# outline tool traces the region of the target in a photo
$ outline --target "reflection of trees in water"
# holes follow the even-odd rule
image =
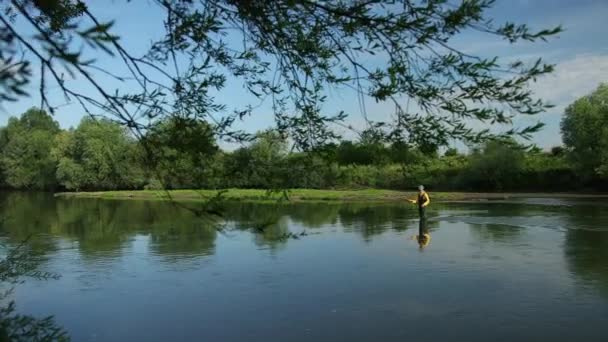
[[[0,197],[0,232],[10,244],[17,244],[33,234],[29,244],[41,263],[51,254],[58,250],[57,241],[49,236],[56,235],[76,242],[81,255],[86,259],[94,259],[108,254],[119,255],[123,249],[136,234],[150,235],[150,251],[170,261],[214,254],[217,234],[216,222],[202,219],[191,212],[165,202],[143,201],[124,201],[85,199],[55,199],[47,194],[8,193]],[[340,222],[346,231],[358,233],[367,240],[390,229],[400,230],[418,227],[417,211],[407,206],[395,204],[335,203],[300,203],[296,204],[266,203],[235,203],[224,203],[225,218],[235,229],[255,232],[254,244],[275,250],[286,245],[290,233],[300,233],[301,228],[290,231],[289,223],[293,222],[310,229]],[[543,215],[558,214],[566,228],[564,252],[570,270],[583,281],[595,284],[608,296],[608,231],[601,231],[608,220],[607,206],[590,205],[570,207],[544,207]],[[522,238],[523,229],[515,226],[496,224],[471,224],[471,233],[480,240],[508,243]],[[510,217],[524,217],[534,215],[537,206],[495,204],[482,206],[489,212],[477,216]],[[430,216],[426,226],[431,232],[440,224]],[[467,206],[474,210],[476,206]]]
[[[344,227],[345,231],[357,232],[362,234],[365,240],[369,240],[373,236],[384,232],[390,229],[401,230],[408,229],[408,219],[418,218],[416,211],[407,206],[395,204],[342,203],[317,202],[292,204],[286,203],[228,203],[225,209],[226,219],[233,221],[236,227],[241,230],[252,230],[258,233],[256,239],[260,243],[269,243],[281,240],[289,233],[300,233],[296,231],[290,231],[287,218],[292,222],[299,224],[306,228],[312,229],[340,222]],[[429,223],[431,226],[436,223]]]
[[[417,217],[416,211],[406,206],[391,204],[380,204],[372,206],[365,204],[359,204],[351,203],[340,207],[339,214],[340,221],[344,227],[345,231],[359,232],[366,241],[370,241],[372,236],[380,234],[390,229],[403,230],[407,228],[407,220],[412,219]]]
[[[409,220],[417,217],[416,211],[407,206],[395,204],[342,203],[316,202],[314,203],[227,203],[224,211],[226,219],[234,222],[235,227],[240,230],[250,230],[256,233],[256,243],[259,244],[275,246],[282,245],[290,234],[301,232],[289,230],[289,221],[300,225],[304,228],[312,229],[340,222],[346,231],[361,233],[366,241],[373,236],[384,232],[390,229],[403,230],[408,228]],[[430,226],[437,224],[428,222]]]
[[[306,228],[312,229],[331,224],[341,223],[346,231],[360,233],[367,242],[372,236],[380,234],[390,229],[399,230],[409,229],[409,220],[417,218],[417,212],[408,206],[396,204],[342,203],[317,202],[315,203],[271,203],[229,203],[225,209],[226,219],[233,221],[238,230],[252,230],[258,233],[256,240],[260,243],[264,241],[268,243],[283,239],[287,234],[300,232],[289,230],[287,218],[292,222],[299,224]],[[429,227],[435,227],[437,222],[429,222]]]
[[[274,250],[285,245],[290,233],[286,216],[290,208],[283,203],[252,203],[234,202],[226,204],[223,211],[225,215],[225,219],[231,221],[235,229],[243,231],[250,231],[255,234],[254,243],[259,246],[267,246]]]
[[[539,222],[538,216],[550,216],[560,208],[550,206],[529,204],[525,203],[502,203],[489,201],[489,203],[471,204],[466,207],[469,210],[478,211],[472,220],[467,222],[469,224],[471,235],[483,242],[489,242],[510,243],[522,238],[526,225],[543,224],[542,219]]]
[[[318,228],[324,225],[333,224],[337,223],[340,209],[343,206],[339,203],[327,203],[318,202],[314,203],[304,203],[293,206],[289,211],[289,216],[291,220],[300,224],[307,228]]]
[[[150,249],[157,254],[163,256],[172,261],[178,260],[182,258],[211,255],[215,253],[215,240],[217,236],[217,222],[209,219],[202,219],[189,210],[174,206],[169,203],[157,202],[149,202],[141,201],[136,203],[142,206],[140,217],[145,224],[134,222],[140,232],[150,233],[151,242]]]
[[[275,221],[284,216],[288,216],[292,222],[300,224],[306,228],[317,228],[327,224],[336,223],[339,210],[341,206],[337,203],[287,203],[283,202],[273,203],[251,202],[247,203],[243,202],[228,202],[224,207],[225,218],[236,223],[239,229],[246,229]]]
[[[215,228],[200,222],[195,219],[186,220],[180,220],[173,224],[168,222],[154,224],[151,228],[151,239],[152,243],[150,247],[156,254],[168,257],[173,260],[187,257],[211,255],[215,253],[215,242],[217,231]]]
[[[3,203],[6,203],[0,209],[5,220],[0,224],[3,232],[14,242],[19,242],[31,235],[37,237],[29,241],[33,248],[37,248],[41,254],[47,255],[57,249],[54,241],[43,234],[53,234],[77,242],[79,251],[84,258],[96,258],[103,255],[118,255],[126,245],[137,233],[150,234],[152,243],[150,247],[153,252],[173,258],[180,256],[213,254],[214,244],[217,232],[213,223],[199,218],[191,212],[167,203],[147,201],[123,201],[88,199],[53,199],[50,195],[10,193]]]
[[[520,238],[522,234],[524,228],[512,225],[496,224],[487,224],[469,224],[471,235],[477,239],[484,242],[488,241],[505,243],[512,242]]]
[[[57,220],[53,225],[54,233],[77,241],[79,250],[83,257],[95,258],[98,254],[119,253],[132,234],[129,230],[129,225],[123,220],[136,216],[128,208],[118,201],[84,200],[69,199],[56,201]]]
[[[128,241],[138,233],[150,234],[151,243],[150,248],[154,253],[174,259],[196,255],[206,255],[213,254],[216,229],[209,221],[200,219],[190,211],[175,206],[168,203],[148,201],[76,200],[71,203],[67,201],[58,201],[58,210],[60,219],[65,214],[66,219],[58,222],[67,236],[74,236],[79,240],[81,252],[85,255],[93,255],[98,252],[120,251]]]
[[[255,234],[254,243],[258,246],[267,246],[272,250],[276,250],[280,248],[284,248],[286,243],[290,236],[289,235],[290,231],[288,225],[288,218],[284,216],[270,222],[261,222],[262,226],[255,226],[253,229]]]
[[[485,205],[481,204],[467,205],[467,209],[472,210],[479,210],[471,220],[463,220],[469,224],[471,233],[473,236],[482,241],[488,241],[504,243],[510,243],[522,238],[528,227],[537,226],[552,228],[552,224],[561,217],[566,214],[575,209],[563,206],[555,206],[524,203],[489,203]]]
[[[568,266],[572,273],[585,282],[596,285],[602,293],[608,296],[608,228],[605,223],[608,222],[608,214],[606,206],[591,206],[572,207],[566,217],[566,229],[564,251]]]
[[[531,224],[544,224],[549,229],[558,229],[562,226],[565,230],[564,253],[570,271],[581,280],[586,283],[595,285],[608,296],[608,231],[606,225],[608,221],[608,207],[606,203],[598,203],[589,203],[570,206],[558,206],[519,204],[495,204],[487,205],[487,212],[479,216],[502,217],[517,217],[521,220],[515,222],[521,225],[526,225],[526,218],[530,218]],[[471,233],[481,240],[510,243],[523,237],[526,229],[515,225],[493,224],[471,224]]]
[[[56,212],[52,195],[41,193],[32,194],[24,193],[9,193],[0,195],[0,234],[6,236],[9,244],[14,245],[19,244],[29,237],[28,245],[34,255],[41,257],[45,257],[49,253],[57,250],[58,247],[55,241],[49,237],[52,232],[52,227],[51,223],[57,221]]]
[[[586,282],[597,284],[604,293],[608,296],[608,232],[593,231],[569,229],[566,235],[565,254],[570,270],[576,275]]]
[[[7,219],[0,226],[12,240],[20,241],[31,234],[53,234],[76,242],[82,257],[94,259],[106,255],[118,256],[137,234],[150,235],[150,252],[173,259],[201,255],[209,255],[214,253],[218,222],[202,218],[190,211],[167,202],[88,199],[56,199],[49,195],[12,193],[3,200],[2,215]],[[318,202],[314,203],[250,203],[228,202],[222,204],[222,212],[230,227],[255,233],[254,244],[277,249],[306,229],[312,229],[340,222],[345,230],[359,233],[367,240],[390,229],[402,230],[409,228],[411,219],[417,218],[416,211],[407,206],[395,204],[337,203]],[[42,255],[57,250],[53,238],[34,239]],[[431,228],[434,222],[428,221]]]
[[[489,201],[473,202],[466,202],[466,210],[477,211],[474,216],[489,217],[516,217],[534,215],[537,213],[541,215],[545,215],[549,212],[558,211],[562,209],[559,207],[510,201],[511,202],[506,202],[503,200],[487,200]]]

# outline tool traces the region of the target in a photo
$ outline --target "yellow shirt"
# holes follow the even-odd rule
[[[430,198],[426,192],[425,191],[421,191],[423,192],[419,193],[416,200],[412,200],[413,203],[417,203],[420,205],[418,206],[424,207],[428,206],[430,203]]]

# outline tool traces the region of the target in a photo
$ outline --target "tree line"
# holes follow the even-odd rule
[[[491,140],[471,148],[469,154],[462,154],[452,147],[440,154],[437,148],[417,147],[397,142],[387,143],[377,131],[367,130],[358,141],[341,141],[327,144],[312,152],[289,152],[289,142],[275,130],[259,131],[253,141],[233,151],[224,151],[218,147],[212,127],[205,122],[176,117],[163,120],[152,126],[142,141],[135,140],[122,125],[107,119],[83,118],[77,127],[64,130],[43,110],[32,108],[17,118],[12,116],[5,127],[0,128],[0,161],[2,185],[6,188],[34,190],[67,190],[71,191],[124,189],[241,188],[364,188],[409,189],[421,183],[438,190],[499,191],[531,191],[602,190],[606,184],[608,165],[608,86],[602,84],[595,92],[576,101],[566,109],[562,125],[565,146],[557,146],[546,152],[536,147],[527,148],[513,140]]]

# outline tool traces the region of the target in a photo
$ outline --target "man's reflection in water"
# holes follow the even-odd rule
[[[419,221],[419,233],[416,237],[416,239],[419,245],[419,247],[422,251],[430,242],[431,238],[427,225],[427,221],[426,218],[421,218]]]

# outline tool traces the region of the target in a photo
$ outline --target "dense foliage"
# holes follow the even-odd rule
[[[32,109],[24,113],[19,119],[15,118],[10,119],[7,126],[0,130],[0,148],[2,152],[0,159],[5,183],[11,187],[25,189],[43,189],[52,188],[56,185],[55,176],[55,165],[50,155],[51,143],[54,137],[59,131],[59,125],[43,111]]]
[[[147,166],[146,170],[152,170],[148,178],[153,180],[147,183],[147,187],[172,189],[185,187],[198,188],[214,186],[210,182],[213,178],[218,149],[211,126],[203,121],[177,117],[173,117],[164,121],[159,122],[150,129],[140,145],[140,162]],[[151,149],[146,151],[141,149]]]
[[[608,179],[608,84],[602,84],[591,94],[577,100],[567,108],[561,125],[564,143],[569,151],[569,154],[581,175],[588,178],[599,176],[604,179]]]
[[[136,140],[119,124],[108,120],[85,117],[75,129],[61,131],[51,117],[43,111],[31,109],[18,118],[10,118],[8,126],[1,129],[0,156],[4,186],[17,189],[50,190],[56,189],[85,190],[188,188],[194,189],[249,188],[279,189],[290,188],[318,188],[349,189],[358,188],[411,189],[421,183],[435,190],[496,191],[535,191],[602,190],[602,152],[595,152],[595,167],[588,166],[589,159],[577,160],[577,149],[556,147],[548,151],[525,147],[512,140],[495,140],[473,146],[467,155],[450,148],[442,153],[432,149],[424,150],[402,143],[388,143],[380,137],[370,138],[371,134],[364,134],[365,139],[328,144],[321,150],[310,152],[290,152],[288,140],[275,130],[258,132],[253,141],[233,151],[223,151],[218,146],[212,129],[203,120],[195,124],[174,118],[160,123],[148,132],[143,143]],[[148,145],[161,146],[149,154],[143,152]],[[571,135],[565,140],[571,144],[581,138]],[[601,134],[594,139],[601,141]]]
[[[94,120],[86,116],[75,130],[65,131],[56,136],[50,153],[56,164],[56,177],[58,184],[68,189],[116,189],[137,187],[143,185],[143,175],[137,159],[137,152],[134,140],[128,135],[123,127],[106,119]]]

